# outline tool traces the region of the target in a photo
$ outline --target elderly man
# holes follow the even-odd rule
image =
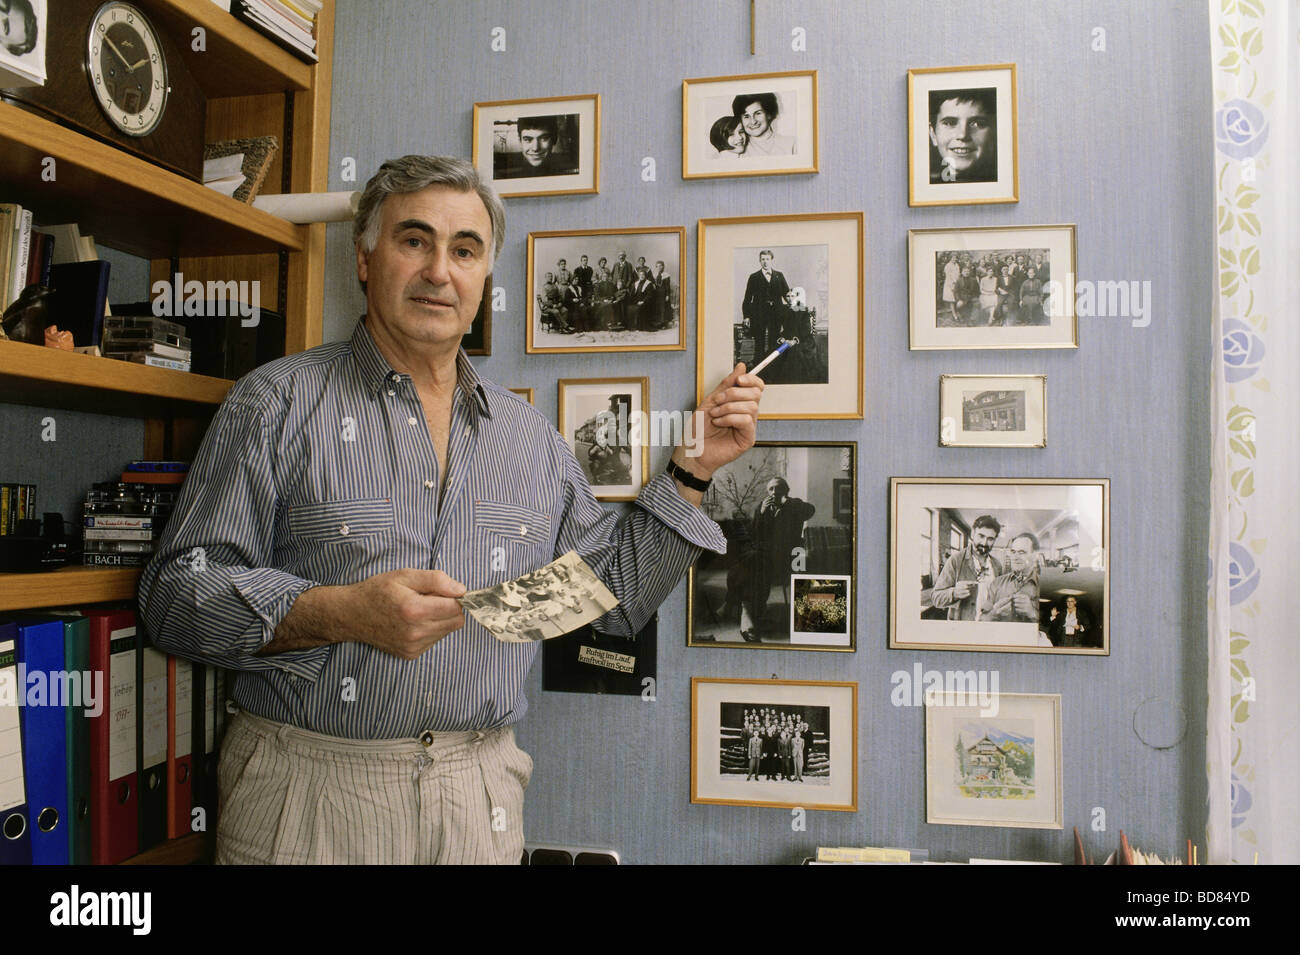
[[[1037,564],[1038,542],[1033,533],[1025,532],[1013,537],[1009,550],[1009,571],[997,577],[987,589],[981,607],[981,619],[996,621],[1039,623],[1039,585]]]
[[[990,515],[981,515],[973,522],[971,542],[966,547],[948,557],[931,593],[931,601],[934,607],[947,610],[947,619],[972,621],[980,619],[977,592],[981,584],[987,584],[1003,572],[1001,565],[990,553],[1001,529],[1000,523]]]
[[[473,320],[504,237],[504,207],[467,161],[409,155],[384,164],[363,190],[354,228],[357,273],[366,295],[366,311],[350,338],[266,364],[235,384],[215,417],[139,591],[143,623],[159,649],[234,670],[233,697],[240,710],[228,728],[220,762],[219,862],[517,862],[523,849],[522,801],[533,763],[514,743],[513,727],[527,711],[522,686],[538,651],[535,644],[503,643],[462,612],[458,596],[532,571],[571,549],[583,557],[620,600],[601,628],[628,637],[636,634],[703,549],[725,550],[722,531],[697,508],[713,472],[752,447],[762,381],[738,367],[700,404],[692,456],[675,448],[668,473],[651,480],[621,520],[600,507],[565,441],[543,415],[478,374],[458,344]]]

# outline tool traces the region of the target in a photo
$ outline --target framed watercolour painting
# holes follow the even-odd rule
[[[571,447],[598,500],[615,501],[635,499],[647,479],[649,449],[643,424],[648,408],[648,378],[559,379],[557,414],[560,432]]]
[[[691,803],[857,811],[857,683],[704,678],[692,679]]]
[[[700,219],[698,244],[697,403],[741,361],[751,368],[784,344],[788,348],[760,374],[766,384],[760,419],[862,418],[864,406],[863,363],[863,213],[855,212],[713,219]]]
[[[599,192],[599,150],[600,96],[596,94],[578,96],[486,102],[473,104],[473,162],[482,177],[504,198],[552,195],[594,194]]]
[[[684,179],[814,173],[818,171],[818,91],[816,70],[689,79],[682,83],[682,174]]]
[[[1046,375],[943,375],[940,379],[940,447],[990,447],[1041,448],[1046,446]]]
[[[909,205],[914,206],[1018,202],[1016,68],[1014,64],[910,70],[908,76]]]

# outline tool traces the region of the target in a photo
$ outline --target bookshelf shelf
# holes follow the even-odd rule
[[[140,568],[110,568],[71,566],[51,572],[23,574],[11,573],[0,574],[0,611],[20,611],[52,606],[77,605],[135,599]]]
[[[188,865],[204,862],[211,862],[214,847],[205,833],[190,833],[192,834],[171,840],[123,861],[120,865]]]

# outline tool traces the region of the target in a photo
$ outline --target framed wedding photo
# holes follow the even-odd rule
[[[1046,446],[1046,375],[1011,375],[999,376],[962,374],[940,376],[940,447],[980,447],[1041,448]]]
[[[908,230],[909,287],[909,346],[912,350],[1078,348],[1077,318],[1073,290],[1076,264],[1075,225]]]
[[[685,261],[685,227],[673,227],[534,232],[528,236],[527,267],[526,353],[555,353],[685,350],[683,268]]]
[[[890,648],[1109,655],[1109,561],[1109,479],[896,478],[891,479]]]
[[[691,803],[857,811],[858,757],[857,746],[857,683],[692,677]]]
[[[480,174],[504,198],[555,195],[595,194],[599,192],[599,152],[600,94],[487,102],[473,104],[473,162]]]
[[[978,705],[948,705],[942,693],[926,703],[926,807],[928,824],[990,826],[1016,828],[1063,829],[1063,779],[1061,695],[1000,693],[980,700]]]
[[[909,206],[920,206],[1018,202],[1016,68],[1014,64],[910,70],[908,74],[908,120]]]
[[[622,378],[562,379],[558,381],[557,414],[560,432],[568,442],[599,501],[634,501],[647,479],[649,448],[644,423],[648,408],[648,378]]]
[[[728,544],[725,554],[704,553],[688,573],[687,646],[775,649],[854,651],[856,643],[855,609],[856,539],[856,442],[757,442],[752,449],[716,471],[699,507],[722,528]]]
[[[862,418],[864,412],[863,345],[864,314],[863,213],[853,212],[708,219],[698,221],[697,402],[741,361],[750,369],[783,344],[791,346],[760,373],[766,385],[759,419],[815,419]]]
[[[682,174],[684,179],[818,173],[818,90],[816,70],[689,79],[682,83]]]

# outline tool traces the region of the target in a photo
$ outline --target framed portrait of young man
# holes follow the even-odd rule
[[[648,378],[622,378],[559,379],[557,414],[560,432],[568,442],[599,501],[634,501],[647,479],[649,452],[649,428],[646,423],[648,404]]]
[[[682,174],[684,179],[818,173],[818,91],[816,70],[775,73],[688,79],[682,85]]]
[[[475,167],[503,198],[599,193],[600,94],[474,103],[472,156]]]
[[[909,205],[917,206],[1018,202],[1016,68],[1012,63],[980,66],[915,69],[908,71],[908,121]]]

